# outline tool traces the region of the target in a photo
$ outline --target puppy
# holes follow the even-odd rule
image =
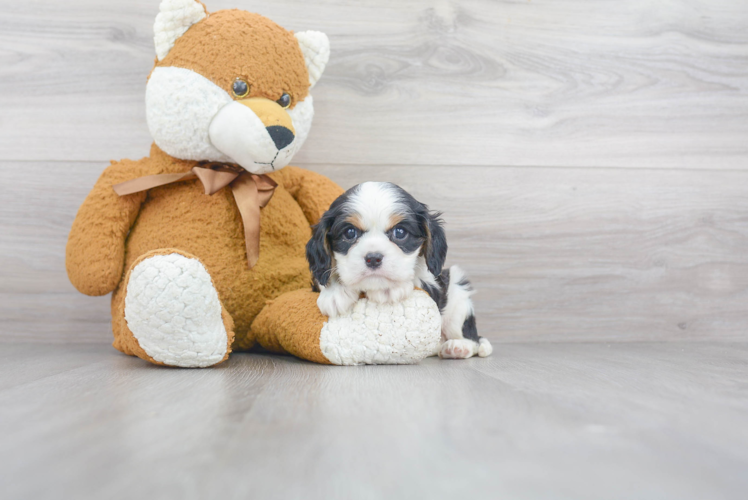
[[[313,279],[313,290],[321,292],[317,302],[322,313],[330,317],[341,315],[349,311],[363,292],[369,300],[378,303],[393,303],[405,300],[417,286],[423,289],[437,302],[442,315],[442,342],[438,354],[444,358],[468,358],[476,354],[484,358],[492,353],[492,347],[489,341],[478,336],[471,297],[474,291],[463,272],[456,266],[442,270],[447,255],[447,243],[440,214],[432,212],[400,187],[391,183],[367,182],[351,188],[332,203],[330,208],[313,228],[313,235],[306,248],[306,253]]]

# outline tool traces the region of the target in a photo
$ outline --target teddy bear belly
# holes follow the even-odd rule
[[[221,301],[234,320],[236,337],[235,345],[247,345],[249,327],[266,302],[285,292],[308,287],[311,279],[305,255],[305,245],[311,235],[310,226],[298,204],[282,186],[278,186],[273,197],[261,214],[260,257],[254,268],[248,269],[242,221],[230,190],[225,189],[211,196],[205,195],[197,182],[187,182],[150,190],[126,242],[126,270],[140,256],[149,251],[166,248],[178,249],[193,255],[202,262],[210,274]]]

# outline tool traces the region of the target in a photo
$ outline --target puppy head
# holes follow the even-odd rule
[[[447,254],[447,244],[439,214],[430,212],[426,206],[416,200],[401,188],[391,183],[368,182],[353,187],[336,200],[314,228],[313,236],[307,246],[307,256],[314,279],[321,285],[327,286],[331,278],[350,288],[362,291],[387,289],[396,283],[413,281],[418,266],[422,264],[436,277],[440,274]]]
[[[201,2],[194,0],[162,0],[154,28],[157,61],[148,81],[146,92],[146,117],[153,140],[166,153],[179,159],[236,163],[252,173],[261,174],[286,166],[304,142],[309,132],[313,115],[313,102],[309,91],[320,77],[329,57],[329,41],[323,33],[311,31],[292,33],[260,15],[238,10],[225,10],[209,14]]]

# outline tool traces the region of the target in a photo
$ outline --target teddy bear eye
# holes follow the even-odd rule
[[[285,93],[283,93],[281,97],[276,101],[280,106],[284,108],[284,109],[289,107],[291,103],[291,98],[289,94]]]
[[[235,97],[240,98],[246,97],[249,92],[249,85],[245,80],[237,78],[234,82],[232,86],[232,90]]]

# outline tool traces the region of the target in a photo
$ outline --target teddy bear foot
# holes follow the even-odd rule
[[[208,367],[223,361],[228,355],[230,334],[227,330],[222,306],[208,271],[199,260],[176,253],[149,256],[137,263],[130,274],[126,290],[124,313],[127,326],[146,355],[155,363],[178,367]]]
[[[416,289],[408,299],[396,304],[377,304],[366,298],[360,299],[348,313],[332,318],[322,315],[317,305],[318,294],[307,289],[290,292],[282,295],[267,305],[253,323],[251,328],[261,345],[275,352],[286,352],[314,362],[339,365],[388,364],[412,364],[436,353],[441,337],[441,317],[437,304],[424,292]]]
[[[396,304],[378,304],[366,298],[358,300],[350,313],[328,320],[323,327],[320,336],[320,347],[322,352],[332,364],[345,365],[382,364],[407,364],[416,363],[434,353],[438,347],[441,336],[441,318],[437,306],[425,292],[417,290],[408,298]]]

